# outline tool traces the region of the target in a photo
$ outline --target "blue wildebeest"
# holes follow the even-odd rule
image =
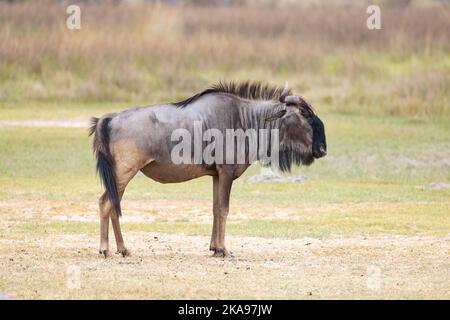
[[[213,223],[210,250],[214,252],[214,256],[223,257],[229,254],[225,247],[225,226],[229,208],[229,202],[232,183],[256,160],[261,160],[260,154],[267,155],[263,164],[277,167],[282,171],[290,171],[292,165],[309,165],[317,158],[323,157],[326,153],[326,143],[324,126],[311,107],[303,98],[293,95],[287,85],[283,88],[255,82],[231,83],[220,83],[181,102],[128,109],[122,112],[107,114],[99,118],[93,118],[89,134],[94,134],[93,148],[97,159],[97,170],[106,190],[99,199],[100,217],[100,251],[105,257],[109,255],[108,232],[110,218],[112,223],[117,245],[117,252],[125,256],[129,253],[124,244],[119,221],[121,214],[120,202],[125,189],[130,180],[140,171],[149,178],[162,183],[177,183],[208,175],[213,178]],[[179,152],[174,152],[182,135],[173,134],[181,130],[195,136],[199,129],[210,133],[206,140],[194,142],[194,152],[190,148],[176,150],[183,151],[183,161],[175,158]],[[244,147],[238,148],[245,156],[238,162],[235,156],[238,147],[234,145],[234,140],[237,136],[229,135],[230,130],[244,132]],[[207,140],[212,141],[213,135],[215,144],[208,149],[212,158],[203,159],[204,154],[195,151],[200,143],[202,151]],[[264,131],[265,135],[255,136],[245,134],[250,131]],[[250,155],[253,144],[259,147],[256,158]],[[227,144],[219,143],[220,135],[227,137]],[[233,141],[230,145],[228,139]]]

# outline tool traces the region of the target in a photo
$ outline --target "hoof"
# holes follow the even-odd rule
[[[117,250],[116,254],[121,254],[123,258],[124,257],[132,255],[131,254],[129,250],[125,248],[123,249]]]
[[[109,250],[105,249],[103,250],[99,250],[99,254],[102,254],[103,255],[105,259],[109,257],[110,255]]]
[[[213,257],[224,258],[229,257],[231,256],[229,252],[224,248],[213,248],[214,254],[213,252]]]

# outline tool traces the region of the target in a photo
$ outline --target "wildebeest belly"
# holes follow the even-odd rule
[[[140,170],[143,174],[152,179],[161,183],[173,183],[182,182],[197,178],[203,176],[208,175],[212,176],[217,175],[217,170],[216,172],[215,166],[197,165],[191,164],[179,165],[167,163],[163,163],[151,162]]]

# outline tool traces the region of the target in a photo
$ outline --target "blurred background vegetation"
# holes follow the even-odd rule
[[[419,184],[450,181],[450,147],[450,3],[441,1],[376,1],[381,7],[382,30],[368,30],[366,26],[368,1],[70,1],[0,1],[0,150],[0,170],[9,196],[44,183],[49,187],[67,188],[67,175],[72,176],[70,194],[74,192],[75,181],[80,181],[80,190],[101,188],[94,180],[94,165],[85,129],[40,127],[31,122],[11,125],[7,121],[51,119],[83,122],[90,117],[135,106],[177,101],[204,89],[218,80],[260,80],[281,85],[288,80],[294,91],[308,98],[326,124],[329,154],[311,168],[302,168],[309,178],[323,186],[326,178],[332,180],[331,185],[339,181],[376,181],[380,190],[386,190],[385,181],[408,183],[415,198]],[[81,9],[81,30],[70,30],[66,27],[67,5],[78,3]],[[332,199],[337,191],[330,188],[331,194],[323,193],[323,197]],[[362,199],[364,190],[355,185],[359,195],[351,198]],[[26,154],[37,168],[23,161]],[[22,185],[17,184],[19,176],[26,180]],[[448,195],[447,187],[443,187],[442,194]]]
[[[221,79],[245,80],[252,79],[281,84],[288,80],[297,93],[304,95],[321,111],[358,114],[397,115],[422,119],[449,117],[450,61],[450,6],[448,1],[374,1],[381,6],[382,30],[366,29],[367,6],[371,1],[268,1],[239,0],[233,1],[183,0],[162,1],[0,1],[0,106],[7,116],[16,108],[54,104],[71,108],[85,104],[147,104],[177,100],[190,95]],[[66,25],[68,4],[79,4],[81,8],[81,30],[67,30]]]

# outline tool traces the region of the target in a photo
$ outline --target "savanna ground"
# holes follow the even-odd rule
[[[365,6],[221,7],[179,7],[82,4],[82,30],[70,31],[65,28],[65,6],[36,1],[12,5],[0,4],[0,298],[169,298],[286,298],[290,299],[339,298],[422,298],[450,299],[450,101],[450,7],[437,1],[396,7],[385,1],[382,5],[383,30],[369,32],[365,27]],[[261,171],[256,165],[234,183],[226,242],[235,259],[213,259],[208,251],[212,219],[212,181],[208,177],[181,184],[161,185],[139,175],[131,182],[124,196],[122,226],[131,257],[102,258],[97,252],[99,241],[97,201],[102,189],[95,173],[90,139],[87,135],[87,118],[132,106],[179,100],[220,79],[257,79],[282,84],[287,78],[294,90],[309,99],[326,125],[329,154],[309,168],[301,168],[293,174],[304,176],[300,183],[252,183],[250,178]],[[74,277],[73,270],[80,270],[80,288],[73,288]]]

